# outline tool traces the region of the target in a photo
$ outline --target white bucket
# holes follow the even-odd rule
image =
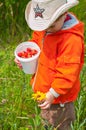
[[[24,42],[18,45],[15,50],[15,56],[20,62],[22,66],[23,70],[26,74],[34,74],[36,72],[38,59],[40,52],[40,48],[39,47],[35,42],[27,41],[28,42]],[[26,50],[28,47],[32,49],[35,49],[39,52],[33,56],[29,58],[22,58],[18,56],[18,53]]]

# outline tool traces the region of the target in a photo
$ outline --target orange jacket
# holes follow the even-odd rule
[[[63,29],[55,33],[47,34],[44,31],[40,32],[33,32],[33,36],[32,41],[34,41],[40,46],[41,50],[41,52],[39,58],[37,71],[34,79],[34,75],[32,79],[33,87],[34,92],[39,91],[46,93],[48,91],[49,91],[54,94],[55,98],[54,103],[63,103],[73,101],[76,99],[80,90],[80,79],[79,81],[80,72],[82,68],[84,61],[84,37],[83,39],[84,26],[82,22],[78,21],[79,22],[75,25],[67,29]]]

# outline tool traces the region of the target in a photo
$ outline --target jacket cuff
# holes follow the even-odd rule
[[[50,88],[49,90],[53,95],[53,96],[57,98],[57,96],[58,98],[60,94],[59,94],[52,88]]]

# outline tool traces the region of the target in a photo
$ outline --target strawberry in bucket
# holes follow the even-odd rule
[[[29,58],[37,54],[38,52],[36,49],[28,48],[27,47],[25,51],[18,52],[18,56],[22,58]]]

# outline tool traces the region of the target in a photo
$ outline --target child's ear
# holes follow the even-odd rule
[[[68,12],[65,12],[64,15],[65,19],[66,19]]]
[[[67,15],[68,13],[69,12],[65,12],[64,15]]]

